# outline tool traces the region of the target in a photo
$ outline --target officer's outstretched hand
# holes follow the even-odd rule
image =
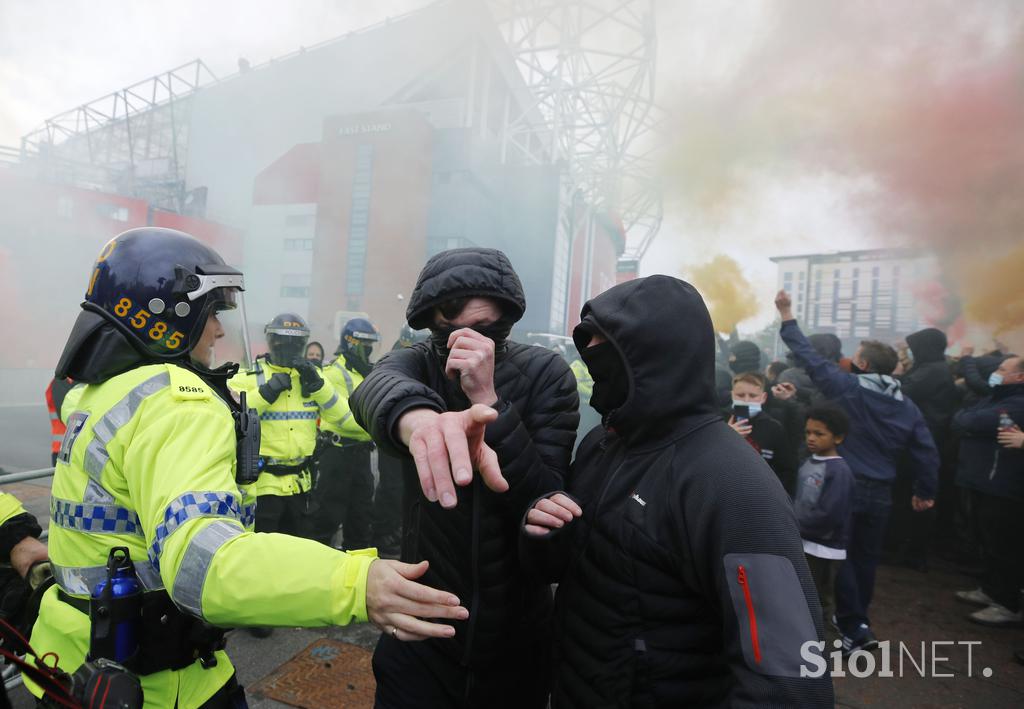
[[[291,377],[288,373],[280,372],[276,372],[264,384],[259,386],[258,390],[260,395],[267,403],[272,404],[278,399],[281,393],[290,389],[292,385],[292,381]]]
[[[385,632],[402,641],[416,641],[433,637],[448,638],[455,636],[455,629],[450,625],[428,622],[422,618],[466,620],[469,614],[455,595],[445,591],[440,591],[416,582],[427,570],[429,562],[423,561],[417,564],[408,564],[396,561],[377,559],[371,563],[368,574],[366,590],[366,606],[369,620]]]
[[[465,411],[440,413],[425,409],[414,409],[402,415],[399,421],[399,432],[414,459],[423,493],[432,502],[439,501],[444,508],[456,507],[455,485],[464,486],[471,482],[474,470],[478,471],[487,487],[498,493],[508,491],[509,485],[502,475],[496,453],[483,441],[486,425],[495,421],[499,413],[489,406],[477,404]]]

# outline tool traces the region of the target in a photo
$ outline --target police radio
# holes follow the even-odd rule
[[[255,409],[247,407],[246,392],[242,391],[239,395],[239,410],[231,412],[235,421],[237,446],[236,451],[237,464],[236,469],[236,481],[240,486],[255,483],[260,475],[260,424],[258,415]]]

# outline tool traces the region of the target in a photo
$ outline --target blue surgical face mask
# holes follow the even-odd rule
[[[988,379],[988,383],[989,387],[994,388],[1003,384],[1004,377],[998,372],[993,372]]]
[[[742,406],[748,407],[750,417],[752,418],[760,414],[762,410],[762,405],[761,403],[733,400],[733,407]]]

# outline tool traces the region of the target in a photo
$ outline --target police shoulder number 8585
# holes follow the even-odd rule
[[[120,318],[127,319],[132,328],[139,330],[146,330],[152,314],[146,310],[141,308],[132,314],[133,303],[128,297],[122,297],[114,307],[114,313]],[[169,350],[174,350],[181,346],[184,334],[175,330],[167,337],[169,327],[165,322],[157,321],[147,330],[149,338],[156,341],[166,338],[164,344]]]

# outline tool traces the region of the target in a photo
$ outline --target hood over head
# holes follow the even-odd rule
[[[935,328],[925,328],[907,336],[906,341],[913,355],[914,363],[945,362],[945,351],[948,346],[947,336],[942,331]]]
[[[739,374],[747,372],[759,372],[761,368],[761,351],[757,344],[751,341],[744,340],[732,345],[730,349],[730,361],[729,366],[735,374]]]
[[[427,329],[433,326],[434,308],[449,300],[467,297],[490,297],[500,302],[506,320],[512,325],[522,318],[526,307],[524,291],[520,280],[507,256],[501,250],[473,247],[448,250],[437,254],[429,259],[422,270],[410,298],[406,315],[409,326],[414,330]]]
[[[715,399],[715,337],[709,313],[701,296],[691,284],[672,277],[657,275],[630,281],[617,285],[588,301],[581,311],[582,321],[574,333],[574,339],[586,362],[585,349],[591,332],[600,333],[615,346],[624,363],[624,368],[629,381],[624,403],[607,415],[605,423],[626,438],[657,437],[679,428],[683,419],[703,415],[717,417]]]

